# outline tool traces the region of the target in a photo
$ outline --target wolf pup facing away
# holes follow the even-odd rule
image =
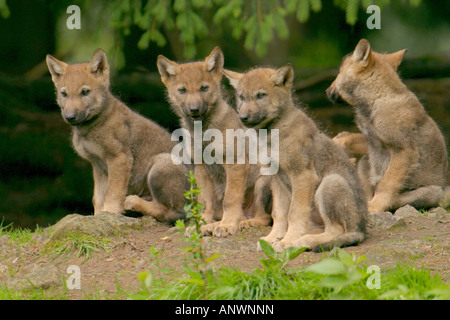
[[[147,215],[151,215],[158,220],[171,222],[183,217],[184,192],[187,187],[186,170],[184,165],[177,166],[172,163],[170,153],[173,146],[169,133],[155,123],[132,111],[110,93],[109,66],[105,52],[97,48],[89,63],[69,65],[47,54],[46,61],[56,88],[57,101],[65,121],[72,126],[72,137],[73,147],[80,156],[90,161],[93,167],[94,187],[93,203],[95,214],[104,211],[120,214],[127,210],[132,210]]]
[[[395,209],[408,204],[418,208],[426,208],[437,206],[444,193],[448,164],[447,153],[443,136],[435,123],[426,113],[418,99],[401,81],[396,71],[403,58],[406,50],[390,54],[382,54],[372,51],[368,41],[362,38],[352,54],[345,57],[337,77],[327,90],[328,97],[333,101],[341,99],[353,106],[356,113],[356,123],[362,134],[340,133],[334,140],[349,152],[356,151],[348,146],[360,144],[361,153],[368,152],[358,162],[358,170],[368,201],[368,211],[373,212],[381,212]],[[361,141],[366,141],[367,147],[362,147]]]
[[[329,249],[334,246],[343,246],[361,243],[365,238],[366,201],[354,167],[348,160],[346,153],[321,132],[310,118],[294,104],[291,93],[294,76],[293,68],[288,64],[276,70],[268,68],[256,68],[242,74],[226,70],[224,72],[237,92],[237,106],[240,118],[246,126],[256,128],[279,129],[279,170],[277,175],[272,178],[273,205],[272,209],[273,227],[271,232],[263,239],[272,244],[275,250],[280,251],[288,247],[307,247],[314,250]]]
[[[226,236],[231,235],[242,229],[253,226],[264,226],[270,223],[269,204],[270,198],[270,186],[267,182],[268,178],[260,175],[258,165],[249,165],[248,160],[243,164],[238,164],[235,160],[233,164],[217,163],[208,164],[204,162],[195,163],[195,176],[198,184],[202,189],[200,200],[205,207],[203,217],[208,223],[202,227],[203,234],[212,234],[216,236]],[[162,81],[166,87],[168,96],[172,109],[180,118],[181,126],[189,132],[192,140],[192,146],[199,142],[194,141],[195,135],[194,128],[201,122],[202,134],[209,129],[219,130],[225,138],[227,129],[244,129],[237,114],[222,97],[221,88],[222,70],[224,62],[224,57],[220,48],[216,47],[204,61],[179,64],[159,55],[157,65]],[[220,147],[225,151],[229,145],[234,149],[234,138],[229,141],[224,138],[223,143]],[[245,219],[244,211],[251,210],[252,219]],[[200,141],[203,151],[206,145]],[[195,153],[191,152],[191,158]]]

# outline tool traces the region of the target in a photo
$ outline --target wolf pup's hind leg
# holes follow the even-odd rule
[[[355,194],[347,181],[341,176],[337,174],[331,174],[323,179],[316,192],[314,198],[314,202],[324,223],[324,232],[317,234],[308,234],[301,237],[296,241],[295,245],[300,247],[304,246],[317,251],[321,249],[328,250],[335,246],[339,247],[353,245],[362,242],[365,238],[365,234],[361,220],[365,208],[359,204]]]

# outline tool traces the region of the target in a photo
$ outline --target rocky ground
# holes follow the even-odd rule
[[[149,217],[134,218],[103,213],[96,216],[68,215],[53,226],[40,233],[35,234],[31,240],[25,243],[18,243],[6,235],[0,237],[0,283],[5,284],[9,290],[20,290],[34,287],[56,292],[64,290],[64,284],[70,275],[66,269],[72,265],[80,267],[80,289],[69,290],[67,297],[71,299],[102,298],[122,299],[127,297],[122,292],[134,293],[140,288],[137,273],[157,268],[149,250],[152,246],[158,249],[160,262],[158,268],[170,268],[181,271],[183,263],[191,255],[180,250],[187,246],[185,238],[172,227],[158,222]],[[359,256],[365,255],[367,265],[376,265],[383,269],[396,267],[397,263],[404,263],[424,266],[448,281],[450,268],[450,212],[440,207],[424,212],[420,212],[409,206],[398,209],[395,213],[369,214],[367,240],[360,245],[346,248],[347,252],[352,252]],[[269,233],[270,227],[248,230],[227,238],[207,238],[206,249],[208,254],[218,253],[220,257],[214,263],[216,267],[225,266],[238,268],[245,271],[250,271],[261,266],[260,259],[264,254],[256,250],[256,244],[259,238]],[[84,247],[89,254],[89,259],[84,255],[78,256],[77,251],[70,250],[57,252],[58,245],[75,234],[88,236],[83,240],[89,243],[89,239],[110,239],[96,251],[90,251],[87,243]],[[318,261],[331,253],[319,253],[305,252],[289,263],[289,267],[304,267]]]

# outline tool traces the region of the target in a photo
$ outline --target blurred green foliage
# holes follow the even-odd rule
[[[144,32],[137,43],[138,47],[143,50],[149,47],[151,41],[161,47],[166,46],[168,41],[166,31],[176,31],[180,40],[184,47],[183,55],[187,60],[196,57],[198,41],[210,35],[212,29],[222,30],[225,26],[232,27],[231,36],[235,39],[244,39],[244,48],[250,51],[254,51],[258,56],[263,56],[267,53],[268,45],[274,38],[275,34],[281,39],[287,39],[290,33],[287,22],[289,16],[294,16],[301,23],[305,23],[310,17],[311,12],[316,13],[320,12],[324,5],[333,6],[345,11],[347,24],[354,26],[358,20],[358,12],[374,4],[382,8],[390,4],[392,0],[335,0],[327,2],[320,0],[147,0],[114,0],[97,3],[104,8],[98,12],[108,17],[97,17],[98,25],[103,21],[108,20],[111,26],[122,35],[128,35],[132,27],[137,26]],[[6,19],[10,14],[6,0],[0,0],[0,15]],[[422,0],[404,0],[402,4],[412,6],[419,6]],[[82,8],[92,6],[88,0],[79,1]],[[59,1],[51,5],[64,7],[68,5],[66,1]]]
[[[6,0],[0,0],[0,16],[2,16],[4,18],[8,18],[10,14],[10,12],[6,2]]]
[[[196,41],[209,35],[209,26],[221,28],[227,25],[232,27],[232,37],[236,39],[245,38],[244,45],[247,50],[254,50],[258,56],[264,56],[267,52],[268,44],[273,40],[275,32],[280,39],[287,39],[289,35],[289,30],[286,20],[289,15],[294,15],[299,22],[306,22],[310,16],[310,12],[320,12],[323,5],[321,0],[213,0],[166,0],[150,1],[134,0],[124,0],[120,1],[114,1],[112,5],[113,18],[112,22],[114,27],[124,30],[126,35],[129,31],[131,26],[136,25],[145,31],[138,43],[139,48],[146,49],[151,41],[156,43],[160,46],[165,46],[167,41],[161,29],[171,30],[175,28],[180,34],[180,39],[184,45],[184,56],[188,59],[195,57],[197,50]],[[333,4],[346,12],[346,20],[348,24],[353,25],[357,22],[359,8],[366,9],[371,3],[382,7],[389,4],[391,0],[334,0]],[[409,4],[415,6],[419,5],[421,0],[410,0]]]

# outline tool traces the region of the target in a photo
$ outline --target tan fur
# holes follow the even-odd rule
[[[358,44],[353,53],[344,58],[339,74],[327,91],[328,96],[333,100],[342,99],[355,107],[357,125],[363,134],[367,144],[367,155],[359,160],[358,169],[369,203],[369,211],[378,212],[395,209],[406,204],[412,205],[419,208],[437,206],[442,197],[447,175],[448,161],[444,139],[435,122],[429,117],[416,97],[401,81],[396,71],[402,60],[406,50],[390,54],[382,54],[372,51],[368,40],[362,39]],[[334,140],[350,152],[356,151],[348,147],[358,143],[355,139],[361,139],[360,135],[356,134],[351,137],[339,135]]]
[[[335,143],[351,154],[356,155],[366,155],[368,151],[367,141],[364,135],[360,133],[352,133],[344,131],[345,132],[341,132],[332,139]]]
[[[218,236],[226,236],[234,234],[239,230],[254,226],[264,226],[270,224],[270,215],[265,212],[267,205],[268,197],[263,196],[269,188],[265,178],[259,176],[259,167],[255,165],[241,164],[227,164],[222,164],[195,164],[195,176],[198,184],[202,189],[199,200],[206,206],[203,215],[208,224],[202,227],[202,233]],[[189,131],[193,140],[194,121],[202,121],[202,130],[205,131],[210,128],[217,129],[223,134],[224,151],[231,142],[225,140],[226,129],[234,129],[243,128],[236,113],[224,100],[221,93],[221,82],[224,59],[223,54],[219,47],[216,47],[204,61],[179,64],[162,56],[158,57],[157,64],[161,79],[167,89],[168,97],[174,111],[180,118],[181,126]],[[244,212],[246,203],[252,203],[253,219],[245,219]],[[248,197],[255,198],[253,202]]]
[[[285,65],[277,70],[268,68],[256,68],[242,74],[226,70],[224,72],[236,90],[238,111],[240,118],[246,126],[260,129],[279,130],[279,172],[271,179],[271,187],[273,194],[272,217],[274,221],[272,231],[263,239],[273,244],[274,248],[279,251],[291,246],[298,247],[304,246],[316,250],[359,243],[365,239],[365,225],[366,203],[354,166],[350,163],[344,151],[331,141],[326,135],[319,131],[314,122],[293,103],[291,92],[294,76],[291,65]]]
[[[47,64],[56,88],[57,98],[64,120],[72,125],[72,140],[74,149],[83,158],[91,162],[93,167],[94,187],[93,203],[95,214],[104,211],[120,214],[127,210],[132,210],[154,216],[157,220],[170,221],[183,217],[184,193],[186,182],[186,169],[183,165],[177,166],[172,163],[170,155],[174,142],[171,142],[169,133],[155,123],[134,112],[112,95],[109,88],[109,66],[105,52],[98,48],[89,63],[69,65],[47,54]],[[150,197],[151,201],[143,200]]]

